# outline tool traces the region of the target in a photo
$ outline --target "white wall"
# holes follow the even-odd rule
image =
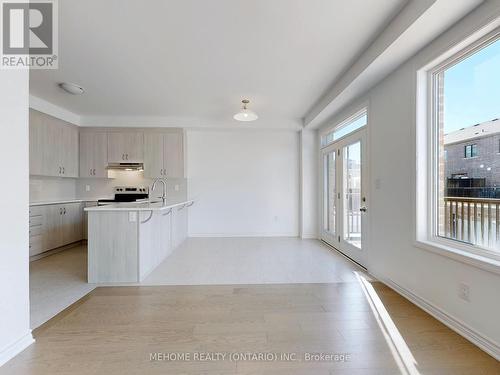
[[[370,242],[368,250],[368,270],[379,278],[403,288],[467,327],[484,339],[493,350],[498,350],[500,339],[500,300],[499,295],[500,275],[419,248],[414,245],[415,211],[416,141],[415,137],[416,115],[416,71],[494,17],[500,15],[500,3],[489,2],[479,8],[412,58],[365,95],[359,98],[346,109],[337,114],[332,123],[338,122],[348,116],[360,103],[369,102],[369,137],[370,199],[368,203],[370,222]],[[458,286],[462,281],[470,286],[470,303],[458,298]],[[380,181],[380,186],[375,188],[375,180]]]
[[[0,195],[4,197],[15,195],[15,199],[2,199],[2,213],[0,227],[0,365],[1,365],[33,342],[30,329],[29,302],[28,215],[29,194],[28,123],[28,71],[0,70],[0,125],[3,135],[0,139],[0,159],[4,161],[2,172],[4,176],[9,176],[7,184],[0,184]]]
[[[197,201],[190,210],[189,221],[189,232],[191,236],[297,236],[299,229],[299,144],[298,133],[294,131],[250,130],[187,130],[187,154],[188,196]]]

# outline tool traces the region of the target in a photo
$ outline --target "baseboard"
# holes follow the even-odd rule
[[[256,237],[254,238],[263,237],[293,237],[297,238],[299,234],[295,233],[190,233],[187,237],[198,238],[231,238]]]
[[[319,239],[319,236],[317,234],[311,233],[305,233],[300,236],[303,239]]]
[[[27,334],[5,348],[0,352],[0,367],[6,363],[17,355],[29,346],[35,341],[32,334],[30,329]]]
[[[496,359],[500,361],[500,348],[499,344],[479,333],[458,319],[455,318],[441,309],[391,280],[380,276],[374,273],[371,273],[374,277],[394,290],[399,294],[421,308],[422,309],[447,326]]]

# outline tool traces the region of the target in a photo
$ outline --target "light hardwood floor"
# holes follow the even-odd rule
[[[362,273],[356,272],[356,281],[325,284],[230,285],[218,286],[156,286],[100,287],[34,331],[36,343],[0,369],[0,374],[217,374],[367,374],[454,374],[500,374],[500,363],[382,284],[368,280]],[[150,361],[150,353],[190,353],[193,358],[195,352],[249,353],[295,353],[300,361],[195,361]],[[347,353],[349,361],[304,361],[305,355],[311,353]]]

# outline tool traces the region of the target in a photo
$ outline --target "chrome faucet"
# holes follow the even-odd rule
[[[167,199],[167,186],[166,181],[162,178],[156,178],[153,183],[151,189],[151,193],[153,192],[155,188],[158,181],[162,183],[163,187],[163,192],[161,197],[162,199],[163,204],[165,204]]]

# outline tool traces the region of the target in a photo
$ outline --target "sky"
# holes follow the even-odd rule
[[[500,40],[499,40],[463,61],[445,71],[445,93],[444,104],[445,134],[486,121],[500,117]]]

